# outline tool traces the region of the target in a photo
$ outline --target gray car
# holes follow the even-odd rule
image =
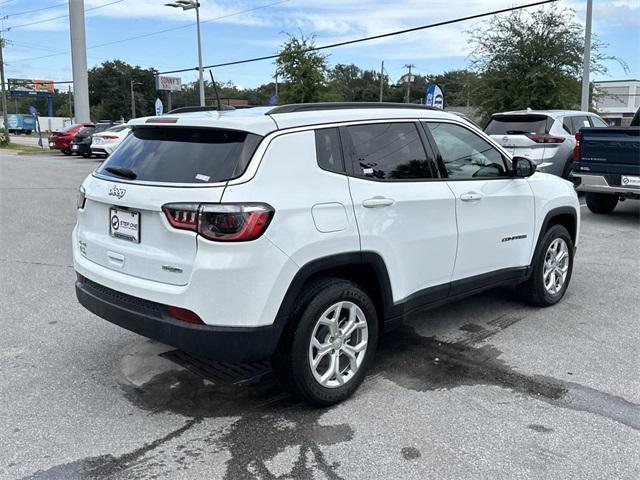
[[[582,127],[608,127],[607,123],[594,113],[589,112],[566,110],[529,110],[498,113],[492,115],[484,130],[488,134],[514,156],[526,157],[536,163],[538,171],[554,174],[568,179],[571,173],[573,151],[576,144],[575,135]]]

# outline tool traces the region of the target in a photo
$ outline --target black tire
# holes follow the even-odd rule
[[[564,226],[560,225],[553,225],[544,233],[536,250],[535,257],[532,264],[533,269],[530,278],[525,282],[519,286],[520,297],[528,303],[538,306],[545,307],[553,305],[559,302],[563,297],[569,284],[571,279],[574,260],[574,246],[570,234]],[[544,269],[547,253],[550,246],[555,239],[562,239],[566,244],[568,251],[568,270],[564,282],[558,292],[554,294],[550,293],[545,287],[544,280]]]
[[[84,153],[81,155],[85,158],[91,158],[92,156],[92,154],[90,153]]]
[[[342,401],[351,396],[362,382],[375,355],[378,339],[378,320],[375,306],[369,296],[353,282],[336,278],[321,278],[306,285],[297,302],[297,307],[291,317],[272,361],[274,374],[284,389],[312,406],[321,407],[331,405]],[[324,312],[335,303],[348,300],[358,306],[364,314],[368,331],[367,347],[361,365],[349,380],[341,386],[330,388],[324,386],[314,378],[309,360],[309,348],[315,326]]]
[[[72,151],[68,149],[64,150],[61,150],[62,153],[67,156],[71,156],[72,155]]]
[[[586,204],[590,211],[597,214],[609,214],[614,210],[619,200],[617,195],[613,194],[586,192]]]
[[[567,161],[563,170],[562,178],[571,181],[571,176],[573,165],[573,161],[570,157]]]

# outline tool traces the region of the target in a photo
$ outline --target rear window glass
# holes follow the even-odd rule
[[[136,175],[135,179],[141,181],[177,183],[211,183],[229,180],[240,176],[246,168],[262,137],[247,132],[218,129],[167,127],[138,127],[133,130],[118,148],[98,170],[100,174],[117,178],[122,178],[106,170],[109,167],[122,167],[130,170]]]
[[[549,133],[549,130],[553,124],[553,119],[543,115],[499,115],[491,118],[489,122],[485,128],[485,132],[490,135],[513,135],[531,133],[535,133],[542,134]]]
[[[81,136],[85,136],[90,135],[94,133],[95,129],[94,127],[83,127],[78,131],[77,135]]]

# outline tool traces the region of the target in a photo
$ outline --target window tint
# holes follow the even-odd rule
[[[609,126],[605,121],[598,117],[594,116],[590,116],[589,119],[590,119],[593,126],[596,127],[607,127]]]
[[[527,115],[521,114],[519,115],[497,115],[491,118],[484,130],[488,135],[507,135],[533,133],[544,134],[548,133],[555,120],[544,115],[537,115],[533,114]]]
[[[563,120],[563,126],[564,130],[571,134],[574,134],[572,122],[570,117],[565,117]]]
[[[125,139],[119,147],[102,165],[99,170],[99,174],[121,178],[105,170],[108,167],[124,167],[132,170],[136,175],[136,180],[158,182],[185,183],[210,183],[224,181],[240,176],[244,171],[260,141],[260,136],[240,131],[204,128],[153,127],[137,127]]]
[[[581,128],[590,127],[591,125],[587,116],[572,116],[571,119],[573,126],[573,131],[570,133],[577,133]]]
[[[412,179],[424,179],[433,178],[430,162],[426,154],[416,126],[412,123],[387,123],[385,124],[371,124],[345,127],[350,141],[349,151],[354,175],[369,178],[389,180]]]
[[[508,174],[502,155],[487,142],[469,130],[457,125],[445,123],[426,123],[427,127],[431,133],[438,149],[449,178],[455,179],[466,178],[499,177]]]
[[[342,155],[342,151],[339,134],[337,128],[328,128],[315,131],[316,150],[318,164],[321,168],[329,171],[343,173],[344,171],[344,165]]]

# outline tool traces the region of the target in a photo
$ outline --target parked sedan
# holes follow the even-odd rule
[[[50,149],[59,150],[66,155],[72,155],[71,143],[77,133],[84,127],[92,127],[95,125],[88,123],[83,124],[73,124],[63,129],[52,132],[48,138],[48,144]]]
[[[86,158],[90,158],[92,155],[91,147],[92,141],[92,136],[97,133],[104,131],[113,126],[113,123],[101,122],[94,125],[90,125],[80,129],[76,134],[71,143],[70,146],[72,153],[77,155],[81,155]]]
[[[492,115],[484,130],[488,134],[514,156],[526,157],[536,163],[538,171],[554,174],[569,179],[572,170],[573,156],[573,151],[576,144],[575,135],[582,127],[607,127],[607,123],[595,114],[588,112],[564,110],[526,110],[500,113]]]
[[[128,125],[117,125],[102,132],[93,134],[91,146],[91,152],[95,155],[102,155],[106,156],[110,155],[113,151],[127,136],[131,131],[131,127]]]

